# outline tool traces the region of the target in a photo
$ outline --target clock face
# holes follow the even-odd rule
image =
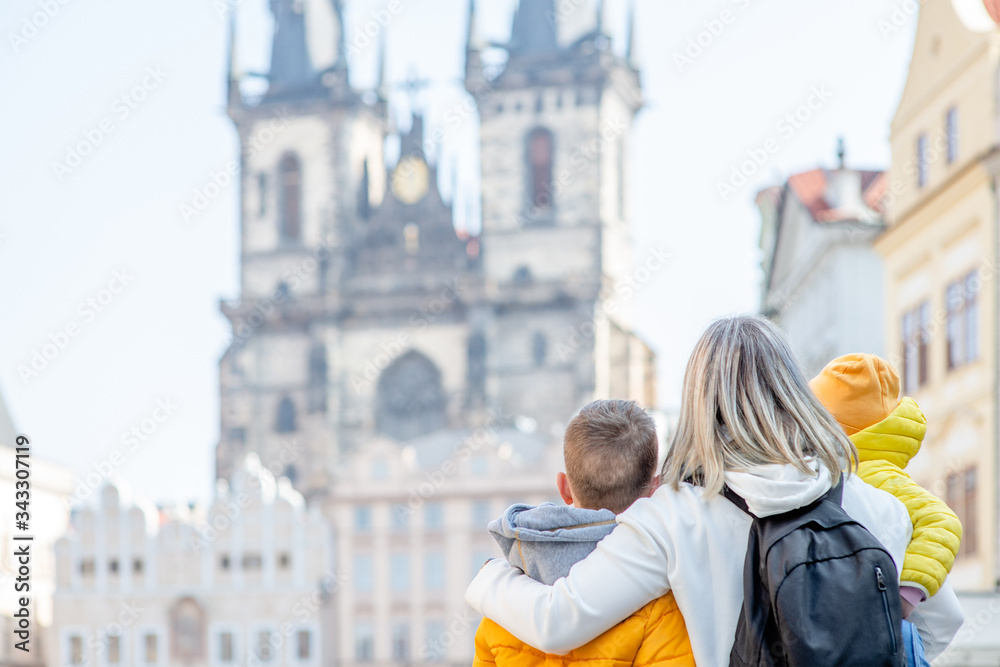
[[[392,190],[397,199],[406,204],[414,204],[421,200],[427,193],[430,183],[430,175],[428,166],[421,158],[414,156],[409,156],[400,160],[392,175]]]

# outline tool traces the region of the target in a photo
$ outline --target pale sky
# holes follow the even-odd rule
[[[238,251],[237,189],[229,186],[186,226],[178,210],[238,153],[237,137],[224,111],[226,23],[218,9],[240,5],[240,65],[247,71],[265,71],[269,52],[267,0],[175,0],[155,3],[124,0],[6,0],[0,7],[0,79],[6,92],[0,115],[6,138],[0,158],[0,314],[0,389],[21,432],[31,435],[35,453],[85,474],[122,451],[113,474],[156,502],[185,501],[210,497],[218,429],[218,364],[228,332],[217,301],[237,297]],[[638,0],[638,35],[647,105],[637,120],[630,166],[636,259],[661,246],[672,255],[671,263],[644,285],[638,297],[639,331],[659,353],[661,408],[677,405],[685,360],[702,329],[717,315],[757,309],[759,286],[759,219],[752,200],[756,191],[800,170],[834,165],[836,138],[845,136],[849,167],[881,168],[889,164],[888,127],[904,83],[916,20],[897,11],[898,30],[884,30],[900,0],[843,0],[833,4],[794,0]],[[401,7],[388,26],[389,78],[398,83],[413,73],[437,82],[416,98],[432,125],[467,98],[461,88],[467,0],[398,0]],[[451,165],[458,165],[460,200],[475,190],[475,119],[447,133],[442,147],[445,188],[451,190]],[[771,137],[779,149],[724,203],[717,185]],[[481,33],[499,42],[506,38],[514,0],[479,0]],[[49,342],[65,344],[35,377],[23,378],[19,369]],[[356,56],[356,85],[371,86],[376,70],[374,45]],[[349,1],[348,36],[385,0]],[[778,124],[815,94],[813,112],[791,132]],[[701,34],[702,52],[681,66],[679,55]],[[122,435],[144,424],[149,434],[128,449]],[[67,152],[81,141],[94,147],[78,160]],[[608,0],[619,29],[625,1]],[[393,98],[402,117],[410,98],[398,91]]]

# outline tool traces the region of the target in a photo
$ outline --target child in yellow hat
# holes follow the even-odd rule
[[[892,365],[877,356],[868,354],[849,354],[833,361],[809,384],[817,397],[835,417],[859,451],[859,476],[866,482],[893,495],[906,506],[913,524],[913,534],[903,562],[900,591],[905,618],[922,601],[935,594],[944,582],[952,567],[961,542],[962,526],[957,516],[944,502],[918,485],[903,469],[918,452],[926,432],[926,420],[915,401],[908,397],[900,398],[900,377]]]

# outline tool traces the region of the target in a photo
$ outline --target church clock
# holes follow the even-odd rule
[[[420,201],[427,194],[430,183],[430,170],[422,158],[415,156],[407,156],[400,160],[392,175],[392,191],[396,198],[406,204],[414,204]]]

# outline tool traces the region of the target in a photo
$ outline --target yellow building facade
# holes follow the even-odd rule
[[[965,524],[965,539],[951,577],[956,590],[992,589],[1000,579],[998,476],[1000,348],[998,202],[997,193],[1000,141],[1000,29],[990,17],[992,6],[979,0],[929,0],[922,2],[908,79],[891,128],[892,161],[884,203],[889,227],[875,245],[885,262],[886,350],[903,376],[904,393],[915,397],[930,422],[922,453],[909,465],[912,477],[950,504]]]

